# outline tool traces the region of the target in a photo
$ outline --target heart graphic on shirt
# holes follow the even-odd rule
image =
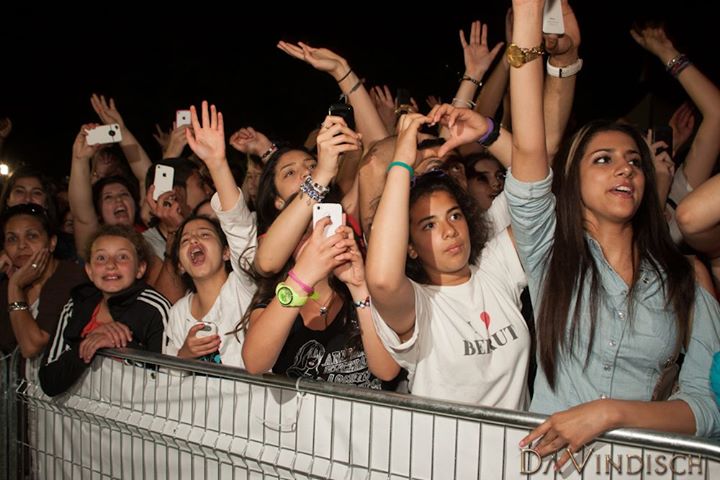
[[[489,330],[490,316],[487,312],[483,311],[480,315],[480,318],[485,325],[487,330],[488,328]]]

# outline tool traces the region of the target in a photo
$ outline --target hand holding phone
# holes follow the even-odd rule
[[[179,128],[184,125],[191,125],[191,115],[190,110],[176,110],[176,118],[175,129]]]
[[[157,201],[162,194],[173,190],[174,176],[174,168],[170,166],[159,164],[155,165],[155,175],[153,185],[154,185],[153,200]]]
[[[314,205],[313,210],[313,229],[318,221],[329,216],[331,220],[331,224],[326,227],[324,233],[326,238],[334,235],[338,227],[343,224],[342,215],[342,206],[338,203],[319,203]]]
[[[662,147],[656,152],[658,153],[666,151],[672,156],[673,148],[673,133],[672,128],[668,125],[657,125],[652,128],[652,142],[653,144],[657,142],[662,141],[667,144],[667,147]]]
[[[344,119],[345,123],[351,130],[355,130],[354,111],[352,106],[348,104],[341,102],[331,104],[328,110],[328,115],[334,116],[338,116]]]
[[[216,324],[211,322],[203,322],[205,326],[196,333],[196,337],[201,338],[212,336],[218,334],[218,328]]]
[[[88,145],[107,144],[120,142],[122,138],[121,132],[119,124],[115,123],[116,124],[102,125],[87,131],[88,134],[86,140]]]

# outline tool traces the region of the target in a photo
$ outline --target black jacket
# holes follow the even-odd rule
[[[82,340],[81,333],[91,319],[94,310],[102,298],[102,293],[91,283],[85,283],[72,290],[70,299],[62,310],[55,335],[45,354],[44,362],[39,371],[39,378],[42,389],[48,396],[55,396],[68,390],[80,377],[88,366],[79,356],[79,346]],[[109,310],[113,320],[123,323],[129,327],[134,340],[127,347],[141,349],[161,353],[165,328],[171,304],[159,293],[142,281],[137,281],[130,287],[108,299]]]

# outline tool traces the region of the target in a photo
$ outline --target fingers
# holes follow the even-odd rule
[[[211,125],[209,112],[208,111],[208,102],[204,99],[201,104],[202,128],[203,127],[204,128],[210,125]]]
[[[460,29],[459,32],[459,36],[461,45],[463,49],[467,48],[468,44],[465,38],[465,35],[463,29]]]
[[[190,328],[186,337],[187,342],[187,338],[194,337],[195,337],[197,333],[205,327],[205,323],[197,323]]]
[[[544,435],[550,430],[551,426],[550,422],[547,420],[537,427],[519,442],[519,447],[525,447]]]

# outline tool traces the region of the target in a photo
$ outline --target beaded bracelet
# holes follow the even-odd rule
[[[368,296],[363,300],[361,300],[353,301],[353,304],[356,308],[361,309],[366,308],[370,306],[370,297]]]
[[[260,156],[261,163],[266,163],[270,156],[278,150],[278,148],[274,143]]]
[[[300,191],[305,194],[311,199],[317,202],[322,202],[322,201],[330,190],[329,187],[321,185],[313,181],[312,177],[308,174],[300,186]]]
[[[466,104],[467,108],[474,109],[476,105],[476,103],[470,100],[466,100],[455,97],[452,101],[452,104],[454,107],[456,102],[462,102]]]
[[[686,54],[680,54],[670,60],[666,65],[666,69],[669,74],[676,78],[681,72],[692,64]]]
[[[29,306],[27,302],[23,301],[18,301],[10,303],[9,302],[7,309],[8,312],[19,311],[27,311],[29,310]]]

